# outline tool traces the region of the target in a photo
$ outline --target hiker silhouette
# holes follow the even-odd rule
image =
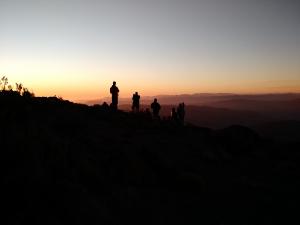
[[[109,109],[109,104],[108,106],[107,102],[103,102],[102,107],[102,108],[106,110]]]
[[[132,101],[133,101],[132,106],[132,111],[133,111],[137,110],[135,111],[139,112],[140,104],[140,96],[137,91],[136,93],[135,91],[135,94],[133,94]]]
[[[118,100],[119,90],[117,86],[116,87],[116,83],[114,80],[113,84],[110,89],[110,92],[112,96],[112,100],[111,107],[116,110],[117,110],[118,106]]]
[[[173,106],[171,113],[171,119],[174,121],[178,121],[178,113],[177,113],[175,108]]]
[[[155,118],[159,118],[159,112],[161,108],[161,107],[156,98],[155,97],[153,104],[152,102],[151,107],[153,114],[153,115]]]
[[[178,118],[181,124],[184,124],[185,114],[185,106],[184,102],[182,103],[180,103],[177,109]]]

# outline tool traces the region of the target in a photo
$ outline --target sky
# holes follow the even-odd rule
[[[109,96],[109,89],[113,81],[117,82],[121,97],[129,97],[136,91],[143,95],[209,93],[267,93],[300,92],[300,0],[139,0],[0,0],[0,76],[7,76],[11,83],[21,82],[38,96],[51,96],[55,95],[72,100],[84,100],[101,98]]]

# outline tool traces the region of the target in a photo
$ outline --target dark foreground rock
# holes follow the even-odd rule
[[[299,142],[280,142],[265,140],[247,127],[233,126],[223,130],[214,131],[210,129],[190,126],[183,127],[168,121],[153,121],[146,113],[134,114],[122,112],[113,112],[100,106],[91,107],[75,104],[55,98],[24,98],[17,95],[8,97],[1,95],[0,100],[0,114],[1,118],[0,135],[1,160],[3,189],[2,193],[3,217],[3,224],[157,224],[290,224],[295,222],[297,209],[295,196],[300,187],[299,151]]]

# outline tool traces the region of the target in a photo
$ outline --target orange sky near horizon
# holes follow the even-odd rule
[[[58,96],[74,101],[83,101],[103,98],[109,96],[109,88],[115,80],[120,90],[120,97],[130,97],[136,90],[143,96],[151,96],[167,94],[220,93],[239,93],[244,94],[267,93],[300,93],[300,2],[292,0],[253,1],[245,0],[199,0],[165,1],[159,0],[143,1],[121,0],[63,0],[40,1],[32,0],[1,0],[0,5],[0,76],[5,76],[9,78],[10,83],[20,82],[39,96]]]
[[[300,79],[288,80],[290,79],[252,79],[250,74],[243,79],[228,79],[225,72],[210,71],[200,72],[195,75],[196,79],[179,79],[187,75],[183,72],[172,73],[167,71],[158,75],[158,71],[151,70],[147,71],[131,71],[123,72],[113,69],[105,71],[92,71],[86,72],[77,70],[76,73],[70,69],[59,69],[55,70],[48,69],[45,75],[41,75],[46,67],[42,65],[40,69],[36,67],[21,67],[21,72],[16,67],[9,69],[1,69],[8,72],[2,74],[8,77],[11,84],[21,82],[38,96],[59,96],[72,101],[80,102],[84,101],[104,98],[109,96],[109,89],[113,80],[117,80],[117,85],[120,90],[120,97],[123,98],[131,97],[136,90],[143,96],[168,95],[190,94],[201,93],[225,93],[248,94],[275,93],[300,93]],[[220,79],[214,79],[219,76]],[[234,72],[227,71],[232,74]],[[258,77],[257,73],[254,77]]]

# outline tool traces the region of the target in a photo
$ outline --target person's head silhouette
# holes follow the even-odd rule
[[[116,82],[114,80],[113,83],[114,87],[116,84]]]
[[[157,101],[156,97],[154,100],[155,104]]]
[[[138,92],[135,92],[136,95],[138,95]]]

